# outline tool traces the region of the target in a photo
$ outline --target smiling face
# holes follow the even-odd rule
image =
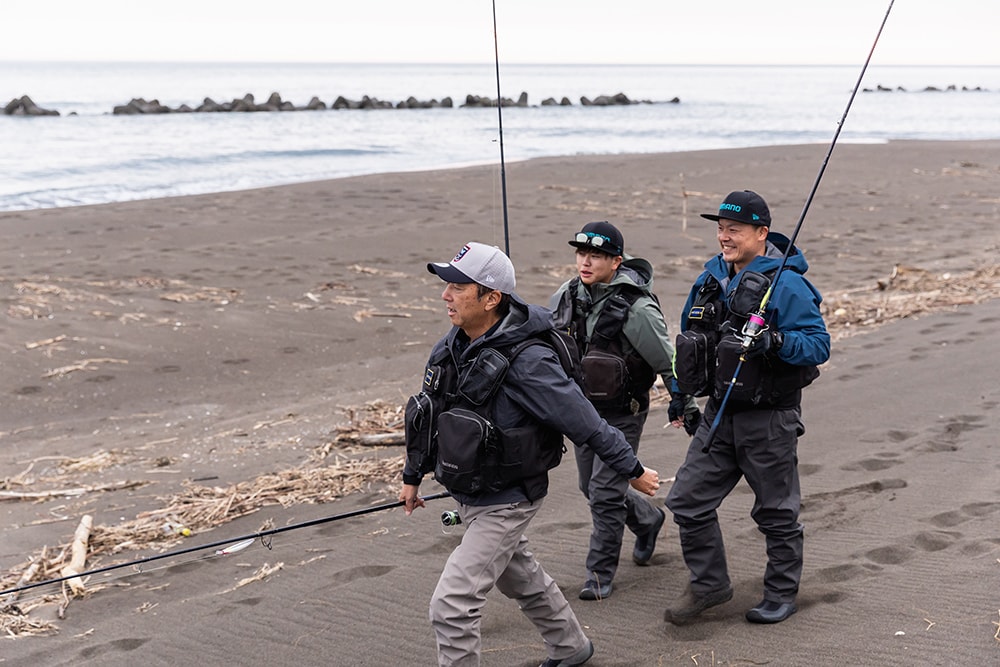
[[[767,235],[769,231],[767,227],[743,223],[722,218],[718,222],[717,238],[722,251],[723,259],[732,264],[737,272],[741,270],[746,266],[757,256],[765,254]]]
[[[474,340],[487,332],[499,318],[496,308],[501,299],[501,292],[493,290],[480,297],[477,283],[447,283],[442,294],[442,299],[446,302],[448,316],[452,324],[462,329],[470,340]]]
[[[600,250],[584,248],[576,250],[576,266],[582,283],[587,286],[597,283],[610,283],[622,261],[622,256],[613,256]]]

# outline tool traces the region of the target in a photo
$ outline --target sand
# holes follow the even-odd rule
[[[342,438],[369,404],[384,423],[418,386],[426,354],[448,325],[439,297],[442,285],[423,264],[449,259],[466,240],[504,243],[498,166],[369,176],[248,191],[97,206],[0,214],[0,297],[4,302],[0,420],[2,474],[0,567],[10,587],[30,561],[68,546],[83,515],[93,516],[94,538],[165,517],[155,513],[201,493],[215,507],[191,535],[147,547],[89,556],[85,567],[98,567],[395,501],[401,446],[362,446]],[[812,266],[808,275],[825,296],[834,353],[803,401],[807,433],[799,442],[807,552],[797,615],[776,626],[750,625],[742,614],[760,598],[764,542],[748,515],[752,494],[741,483],[720,510],[736,597],[687,627],[664,625],[662,611],[687,582],[674,526],[667,522],[649,568],[623,561],[610,600],[579,601],[590,520],[570,455],[553,474],[551,492],[528,534],[536,555],[564,590],[598,648],[592,665],[992,665],[1000,655],[1000,562],[997,362],[1000,141],[842,144],[835,150],[797,241]],[[432,665],[436,655],[426,607],[445,557],[460,539],[461,528],[443,529],[438,516],[453,503],[444,498],[408,518],[396,508],[284,532],[227,557],[209,550],[89,577],[83,598],[38,604],[51,587],[25,592],[19,602],[47,632],[0,639],[0,663],[33,665],[231,664]],[[687,288],[716,247],[713,224],[701,219],[732,189],[754,189],[768,200],[777,231],[792,232],[828,149],[809,145],[653,155],[550,158],[507,164],[510,246],[522,297],[540,304],[573,271],[568,237],[587,221],[609,219],[623,230],[628,250],[653,262],[658,294],[673,333]],[[540,639],[513,603],[494,593],[483,615],[484,665],[537,665],[545,656]],[[648,421],[639,456],[666,479],[675,473],[688,443],[682,432],[666,428],[666,406],[660,402]],[[268,505],[253,506],[254,488]]]

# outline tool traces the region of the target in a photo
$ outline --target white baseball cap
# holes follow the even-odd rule
[[[509,258],[498,247],[475,242],[468,242],[449,263],[427,263],[428,271],[435,274],[446,282],[461,284],[468,283],[477,283],[505,294],[512,294],[516,288],[515,270]]]

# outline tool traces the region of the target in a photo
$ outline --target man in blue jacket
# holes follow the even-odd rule
[[[558,586],[535,559],[524,533],[541,506],[548,487],[548,469],[557,462],[564,435],[576,444],[586,444],[637,490],[652,496],[659,487],[658,474],[640,463],[624,436],[600,417],[576,383],[567,376],[555,352],[547,345],[529,344],[505,362],[497,354],[552,329],[550,311],[524,302],[515,293],[515,269],[502,250],[471,241],[449,262],[427,264],[427,268],[446,283],[442,295],[453,328],[433,347],[424,375],[424,393],[438,401],[431,429],[437,433],[436,451],[426,467],[409,436],[400,498],[407,514],[424,504],[417,491],[425,470],[430,469],[455,498],[466,534],[447,560],[430,603],[430,620],[436,635],[439,665],[471,667],[480,664],[482,609],[493,586],[516,603],[541,634],[549,655],[542,667],[582,665],[595,650]],[[476,433],[489,434],[479,443]]]
[[[690,573],[690,588],[665,611],[665,620],[680,625],[709,608],[730,600],[733,595],[716,508],[744,476],[756,497],[750,514],[765,537],[768,560],[764,577],[763,600],[745,614],[748,622],[777,623],[794,613],[803,559],[803,528],[798,521],[801,497],[797,465],[797,440],[804,432],[801,416],[801,390],[819,375],[816,367],[829,359],[831,341],[820,311],[821,296],[803,275],[807,269],[806,259],[793,247],[782,270],[777,274],[790,239],[770,230],[771,216],[765,201],[753,191],[730,192],[716,213],[701,216],[717,223],[721,253],[705,263],[705,270],[694,283],[682,313],[681,332],[676,341],[675,380],[681,391],[708,397],[703,419],[665,502],[679,528],[682,551]],[[742,351],[742,329],[776,277],[764,316],[766,327],[752,340],[736,382],[731,382]],[[705,442],[727,389],[730,393],[712,443]]]

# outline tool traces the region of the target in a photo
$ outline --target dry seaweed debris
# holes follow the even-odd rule
[[[330,454],[335,447],[345,444],[374,445],[404,445],[404,417],[402,405],[394,405],[378,399],[357,407],[351,406],[341,408],[347,414],[347,423],[338,425],[334,430],[334,438],[317,451],[317,457],[321,460]]]
[[[11,282],[14,294],[7,309],[8,316],[20,319],[40,319],[48,316],[60,309],[73,310],[80,304],[102,303],[108,306],[120,308],[126,306],[126,302],[109,295],[135,289],[172,290],[161,295],[162,299],[177,302],[192,302],[205,301],[221,305],[227,305],[236,301],[241,294],[237,289],[191,285],[181,280],[171,280],[141,276],[126,280],[100,281],[76,280],[64,278],[57,280],[47,276],[14,281],[0,277],[0,283]],[[136,314],[123,314],[122,319],[142,319]],[[96,316],[109,317],[113,314],[97,311],[91,311]]]
[[[822,305],[823,314],[832,337],[836,340],[857,333],[859,328],[877,326],[891,321],[921,314],[939,311],[959,305],[974,304],[1000,297],[1000,265],[993,264],[965,273],[935,273],[923,269],[896,265],[888,278],[878,280],[875,285],[833,294],[827,297]]]
[[[94,559],[100,556],[115,556],[123,552],[157,548],[166,550],[191,534],[208,530],[234,519],[251,514],[266,506],[323,503],[370,488],[373,484],[390,482],[399,479],[403,463],[402,455],[388,458],[345,459],[341,457],[323,467],[312,465],[266,475],[225,487],[206,487],[188,483],[183,491],[165,500],[163,508],[141,513],[133,520],[114,525],[94,525],[90,532],[87,553],[88,562],[98,566]],[[16,597],[0,600],[0,628],[11,637],[52,632],[54,627],[29,617],[31,609],[62,599],[61,611],[70,600],[62,596],[52,595],[35,596],[28,604],[15,604]],[[51,551],[46,547],[25,562],[0,575],[0,589],[5,590],[36,581],[58,578],[70,552],[70,544],[66,543],[53,557],[46,556]],[[92,586],[86,591],[92,593],[101,588]]]

